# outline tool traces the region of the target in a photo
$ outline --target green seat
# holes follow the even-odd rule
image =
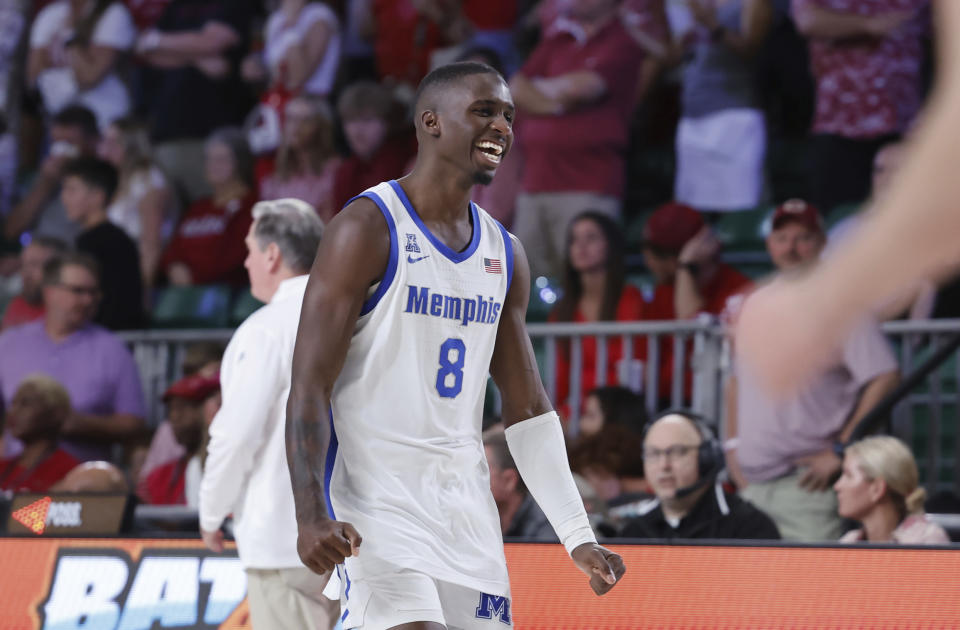
[[[765,231],[764,224],[772,213],[773,208],[765,205],[754,209],[723,213],[715,225],[716,234],[723,244],[725,252],[738,251],[764,251]]]
[[[250,316],[254,312],[265,304],[253,296],[249,290],[245,289],[240,291],[233,304],[230,315],[230,322],[232,326],[238,326]]]
[[[224,285],[169,287],[160,291],[153,312],[153,326],[159,328],[217,328],[228,327],[230,320],[231,288]]]

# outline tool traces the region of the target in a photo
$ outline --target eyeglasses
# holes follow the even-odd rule
[[[656,462],[665,457],[671,461],[675,461],[686,456],[691,452],[699,449],[699,445],[683,445],[679,444],[670,446],[665,449],[655,448],[651,447],[643,449],[643,457],[645,461]]]
[[[101,294],[99,287],[81,286],[73,285],[65,283],[57,283],[52,285],[69,292],[76,296],[89,296],[93,298],[98,298]]]

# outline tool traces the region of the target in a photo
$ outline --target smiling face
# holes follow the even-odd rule
[[[481,73],[464,77],[451,84],[435,87],[434,107],[421,113],[420,125],[437,140],[435,148],[441,160],[454,166],[469,176],[474,183],[489,184],[501,162],[512,146],[515,109],[508,86],[497,73]]]

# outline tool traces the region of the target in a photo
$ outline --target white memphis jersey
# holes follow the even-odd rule
[[[498,513],[489,488],[489,473],[481,437],[482,406],[498,327],[513,270],[513,247],[506,229],[471,202],[473,236],[465,250],[456,253],[428,231],[397,182],[391,180],[362,193],[378,205],[390,230],[390,257],[383,281],[373,287],[362,309],[342,371],[334,387],[331,402],[333,433],[327,460],[327,500],[336,519],[352,523],[364,539],[358,557],[346,559],[348,578],[359,578],[390,566],[419,570],[436,579],[497,595],[510,594]]]

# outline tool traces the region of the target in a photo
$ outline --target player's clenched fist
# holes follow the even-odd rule
[[[342,563],[347,556],[358,556],[362,538],[353,526],[349,523],[325,519],[314,523],[299,523],[297,549],[301,560],[306,566],[316,573],[321,574],[330,571],[338,564]]]
[[[575,548],[571,556],[576,565],[590,577],[590,586],[597,595],[602,595],[609,591],[618,582],[625,572],[625,565],[621,556],[595,543],[585,543]]]

